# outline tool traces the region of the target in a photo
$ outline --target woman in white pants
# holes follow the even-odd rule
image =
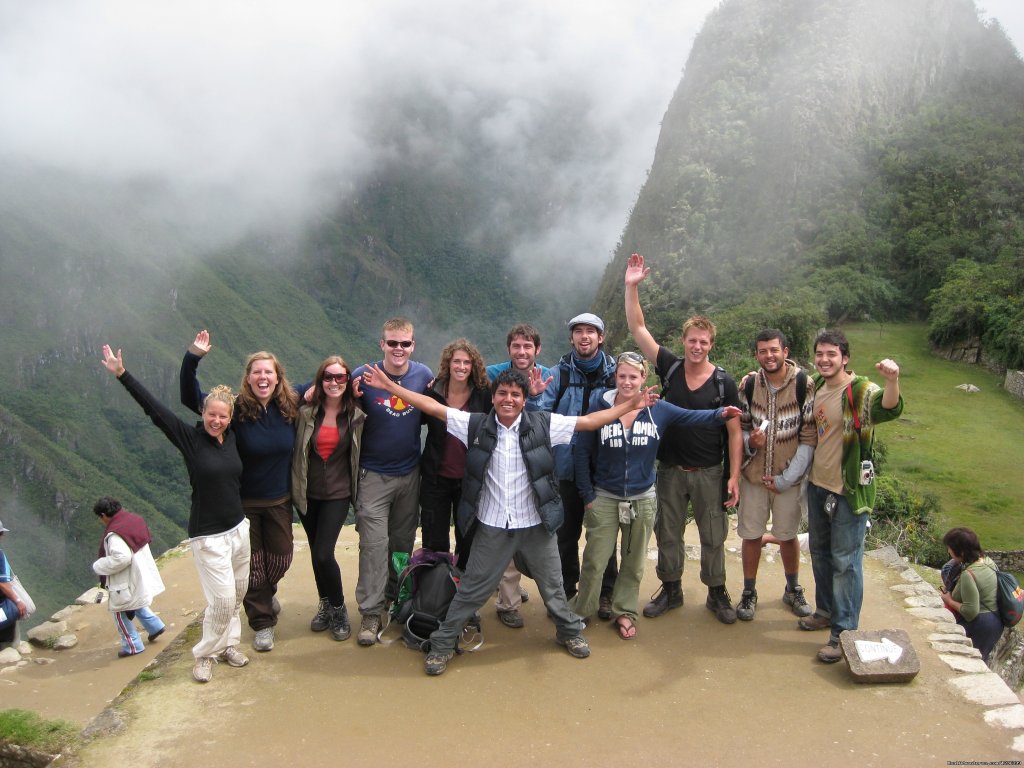
[[[108,344],[103,346],[103,362],[182,455],[189,473],[192,491],[188,530],[193,558],[207,602],[201,640],[193,648],[195,663],[192,676],[199,682],[209,682],[214,662],[223,660],[233,667],[244,667],[250,660],[237,648],[241,630],[239,611],[248,586],[250,553],[248,523],[243,513],[239,488],[242,465],[230,425],[234,406],[234,396],[229,387],[217,386],[203,400],[202,422],[194,425],[186,424],[158,401],[124,368],[121,350],[114,354]]]

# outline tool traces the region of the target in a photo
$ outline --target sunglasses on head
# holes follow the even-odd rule
[[[620,354],[616,361],[617,363],[623,361],[637,365],[645,365],[645,358],[637,352],[628,351]]]
[[[349,376],[348,372],[342,373],[337,373],[325,372],[322,377],[322,382],[333,382],[344,383],[348,380]]]
[[[411,340],[400,340],[389,339],[385,340],[385,344],[390,348],[402,347],[403,349],[407,349],[413,346],[414,342]]]

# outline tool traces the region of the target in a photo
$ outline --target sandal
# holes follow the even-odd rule
[[[621,639],[626,640],[630,640],[636,638],[636,627],[634,622],[629,616],[621,615],[615,619],[615,625]]]

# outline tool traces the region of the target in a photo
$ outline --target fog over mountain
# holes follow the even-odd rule
[[[168,6],[121,2],[95,4],[0,2],[0,109],[0,156],[113,180],[167,184],[172,215],[192,218],[212,236],[233,237],[255,222],[303,219],[336,201],[384,164],[409,153],[446,167],[483,155],[506,167],[485,169],[528,179],[537,190],[561,202],[543,233],[531,233],[515,250],[524,259],[598,268],[608,257],[650,163],[660,118],[678,80],[693,37],[714,2],[679,3],[661,0],[636,6],[608,1],[559,3],[447,2],[427,5],[397,0],[374,4],[180,3]],[[534,152],[534,146],[563,106],[577,140],[551,151]],[[429,102],[451,128],[445,136],[411,119],[401,107],[412,99]],[[496,212],[519,201],[493,199]]]

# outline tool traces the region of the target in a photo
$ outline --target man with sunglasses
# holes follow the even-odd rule
[[[366,415],[360,453],[359,491],[356,500],[356,526],[359,537],[359,568],[356,597],[362,618],[357,640],[359,645],[372,647],[377,641],[388,605],[397,595],[397,576],[390,561],[392,552],[412,552],[417,528],[421,421],[420,411],[384,389],[361,383],[365,365],[353,371],[353,392]],[[412,391],[424,392],[434,376],[429,367],[410,359],[415,347],[413,324],[405,318],[396,317],[384,322],[380,344],[384,357],[375,363],[391,380]]]
[[[685,562],[683,537],[687,510],[691,504],[701,543],[701,580],[708,588],[706,606],[722,623],[731,624],[738,619],[725,584],[725,542],[728,531],[728,509],[738,505],[743,442],[739,420],[731,419],[724,428],[670,428],[663,437],[658,453],[657,512],[654,529],[658,547],[657,574],[663,585],[643,610],[644,617],[654,618],[683,605],[681,579]],[[716,327],[707,317],[691,316],[683,325],[683,359],[655,340],[646,326],[639,300],[639,284],[650,274],[641,255],[631,255],[625,274],[625,313],[630,332],[645,357],[654,363],[662,382],[662,395],[671,404],[695,410],[740,405],[736,382],[724,371],[707,358],[714,345]],[[729,476],[724,476],[723,459],[728,459]]]

